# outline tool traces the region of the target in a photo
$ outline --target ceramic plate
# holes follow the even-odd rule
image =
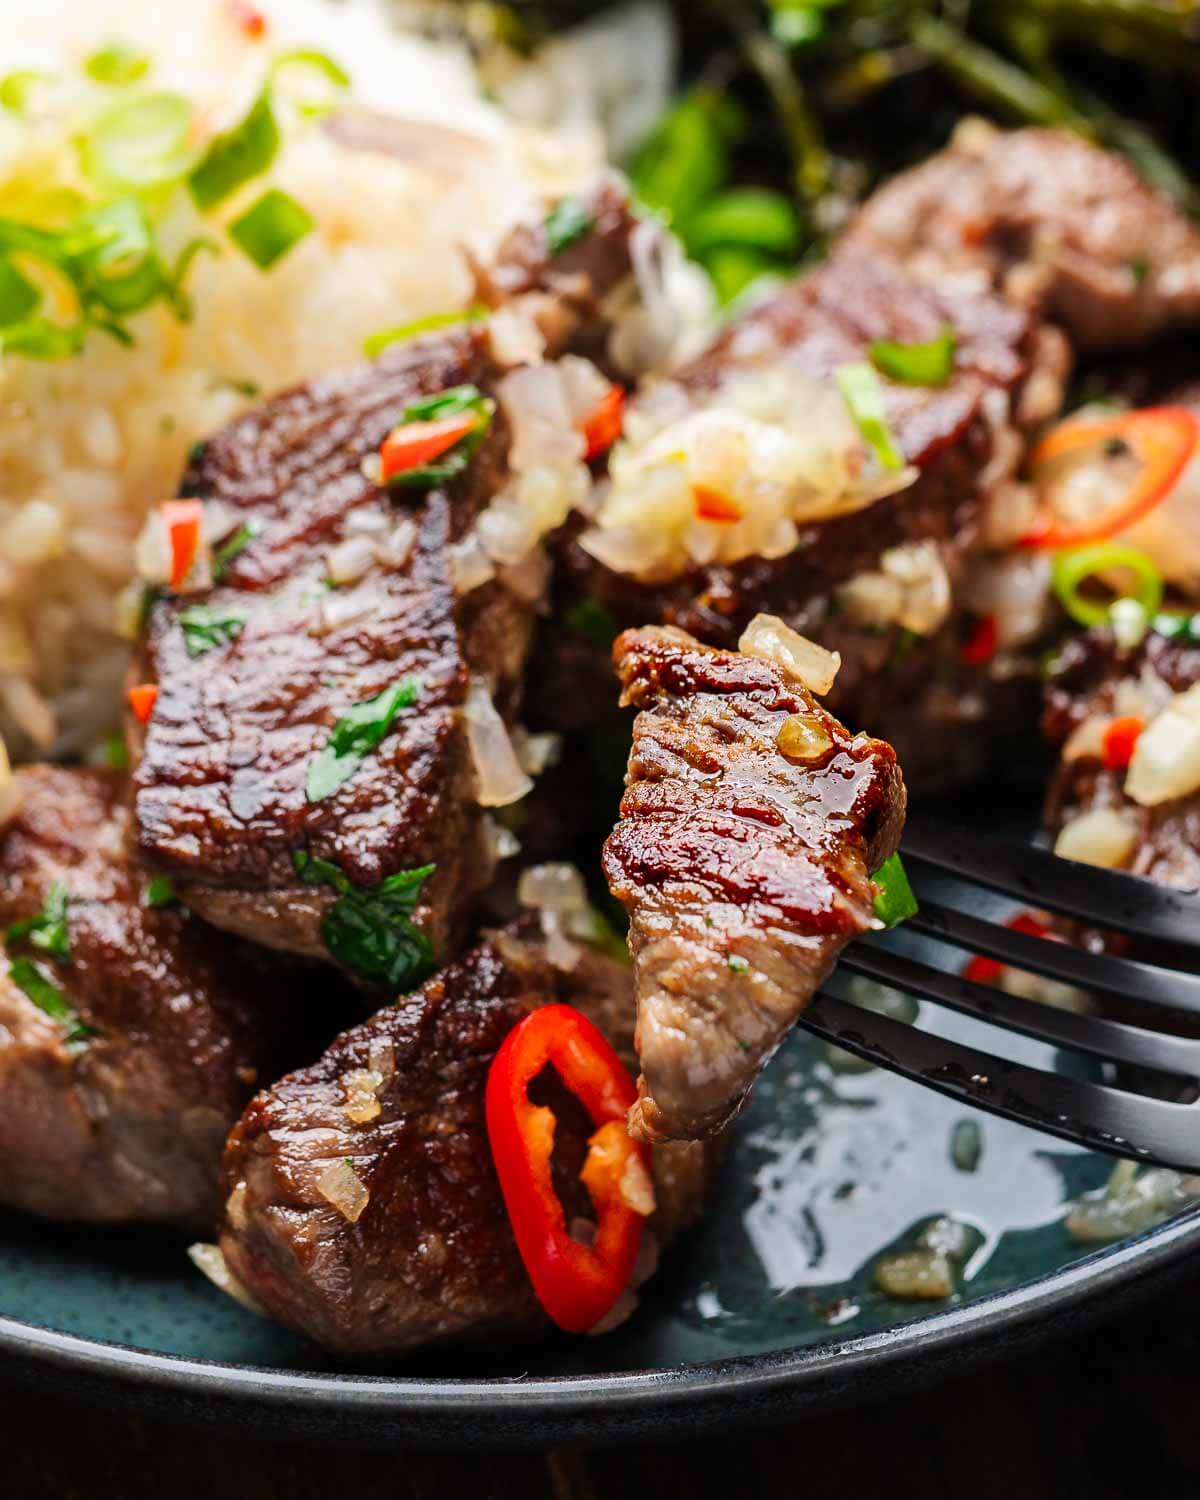
[[[243,1311],[193,1272],[177,1239],[47,1226],[0,1218],[0,1339],[9,1372],[73,1385],[101,1397],[355,1441],[495,1445],[656,1436],[774,1417],[796,1407],[866,1397],[901,1374],[907,1382],[1098,1313],[1161,1280],[1200,1243],[1200,1218],[1191,1212],[1125,1243],[1096,1252],[1071,1240],[1063,1221],[1070,1200],[1105,1183],[1111,1162],[1008,1122],[978,1114],[982,1150],[971,1170],[951,1153],[955,1126],[972,1114],[966,1106],[879,1071],[855,1072],[834,1066],[824,1045],[798,1032],[765,1075],[734,1134],[716,1200],[701,1227],[669,1255],[633,1320],[610,1336],[499,1350],[466,1348],[420,1357],[385,1372],[334,1365],[302,1340]],[[909,1244],[929,1219],[949,1212],[972,1227],[973,1244],[956,1297],[923,1305],[889,1300],[874,1285],[872,1269],[880,1253]],[[938,1029],[986,1045],[976,1022],[938,1015]],[[1024,1062],[1046,1062],[1049,1048],[1014,1038],[1010,1050]],[[937,947],[897,934],[895,941],[930,952]]]

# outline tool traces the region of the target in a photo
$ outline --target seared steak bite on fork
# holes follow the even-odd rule
[[[540,1006],[565,1002],[583,1011],[623,1053],[630,1054],[634,1008],[628,967],[582,947],[566,970],[553,965],[533,923],[526,920],[492,936],[418,990],[337,1039],[318,1062],[284,1078],[255,1098],[230,1138],[225,1164],[220,1250],[233,1284],[277,1319],[337,1354],[376,1358],[396,1357],[420,1346],[467,1338],[533,1337],[552,1326],[533,1292],[513,1237],[489,1147],[485,1118],[485,1086],[492,1061],[512,1027]],[[713,1146],[672,1145],[654,1154],[656,1209],[648,1226],[660,1245],[699,1214],[715,1162]],[[552,1086],[546,1098],[556,1112],[555,1180],[569,1218],[587,1216],[587,1196],[577,1177],[591,1127],[571,1096]]]
[[[509,742],[539,587],[537,531],[522,532],[503,496],[536,478],[553,503],[586,473],[584,436],[554,429],[557,451],[538,469],[538,411],[527,417],[517,376],[560,382],[570,392],[608,389],[606,378],[580,358],[513,369],[508,349],[514,334],[494,320],[404,342],[370,365],[315,380],[258,407],[201,447],[183,487],[220,517],[228,539],[217,550],[212,588],[153,604],[133,677],[155,695],[144,729],[134,729],[137,850],[148,864],[175,877],[184,900],[213,923],[274,948],[336,960],[360,980],[393,993],[417,982],[462,939],[473,901],[489,879],[495,859],[481,807],[512,801],[528,787]],[[565,270],[522,279],[521,296],[537,298],[523,334],[559,356],[575,337],[595,338],[609,326],[599,308],[611,279],[628,274],[627,243],[633,221],[606,187],[591,202],[586,226],[563,252]],[[502,542],[488,556],[477,531],[500,507]],[[541,232],[543,262],[556,259]]]
[[[0,925],[7,931],[0,967],[0,1202],[30,1213],[68,1221],[178,1224],[193,1230],[211,1225],[223,1140],[249,1096],[281,1063],[279,1037],[304,1031],[296,996],[272,1008],[256,995],[265,982],[251,949],[220,936],[171,902],[169,889],[131,865],[127,851],[129,824],[125,778],[104,771],[39,766],[16,772],[21,807],[0,837]]]
[[[638,1002],[639,1101],[631,1114],[631,1133],[644,1140],[703,1138],[724,1127],[850,938],[874,926],[872,873],[896,851],[904,816],[906,790],[892,748],[865,735],[853,735],[821,708],[797,674],[835,669],[812,644],[761,616],[745,644],[776,653],[774,658],[708,648],[673,627],[624,632],[613,649],[626,703],[638,710],[620,821],[605,846],[603,864],[610,891],[628,909]],[[808,661],[793,667],[780,664],[793,650]]]

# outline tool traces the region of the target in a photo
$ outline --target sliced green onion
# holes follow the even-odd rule
[[[1200,614],[1185,614],[1173,612],[1162,612],[1152,618],[1150,626],[1154,633],[1173,640],[1185,640],[1191,643],[1200,642]]]
[[[41,294],[16,267],[7,256],[0,256],[0,328],[20,322],[36,309],[41,300]]]
[[[70,955],[68,920],[69,897],[65,885],[55,881],[40,912],[35,916],[10,924],[5,931],[5,943],[10,946],[26,940],[40,950],[56,958],[67,959]]]
[[[882,388],[873,367],[864,361],[842,364],[834,370],[835,380],[860,433],[883,468],[894,471],[903,468],[904,460],[895,442],[888,423]]]
[[[281,139],[269,89],[264,89],[241,121],[211,141],[202,159],[189,176],[189,189],[198,208],[203,212],[211,211],[247,182],[267,171],[277,155]]]
[[[178,616],[188,656],[194,659],[219,646],[230,643],[243,629],[246,617],[240,612],[195,603],[183,609]]]
[[[721,307],[727,309],[751,286],[778,270],[778,264],[762,252],[752,247],[730,246],[718,246],[707,254],[704,264],[712,282]]]
[[[314,228],[314,220],[294,198],[279,189],[269,189],[244,213],[233,222],[229,229],[230,236],[250,259],[262,270],[268,270],[285,255]]]
[[[1116,542],[1106,541],[1057,553],[1053,559],[1052,582],[1056,594],[1066,613],[1080,625],[1090,628],[1107,624],[1113,597],[1101,602],[1087,597],[1080,592],[1084,584],[1111,570],[1122,570],[1132,574],[1132,586],[1113,596],[1134,599],[1151,619],[1158,612],[1163,596],[1163,577],[1149,557],[1138,549]]]
[[[575,197],[564,197],[555,204],[547,216],[544,225],[547,247],[551,256],[557,256],[579,240],[593,227],[594,219],[583,201]]]
[[[189,322],[193,315],[192,299],[186,287],[186,279],[192,264],[201,252],[220,256],[220,248],[214,240],[206,236],[194,236],[182,249],[167,276],[166,294],[178,318],[183,322]]]
[[[797,211],[792,202],[782,194],[761,188],[747,187],[726,191],[705,204],[688,222],[684,230],[689,251],[695,256],[702,257],[717,246],[737,246],[750,247],[769,254],[790,257],[796,253],[800,229]]]
[[[873,342],[869,347],[870,358],[876,369],[892,380],[909,385],[939,387],[946,385],[953,374],[956,346],[956,333],[948,324],[937,339],[921,343],[907,343],[882,340]]]
[[[350,779],[368,754],[376,748],[389,731],[399,711],[413,705],[419,696],[420,684],[416,678],[406,678],[371,698],[355,705],[337,721],[325,746],[311,762],[305,793],[309,802],[318,802],[329,796]]]
[[[900,857],[896,853],[873,873],[872,878],[877,890],[873,905],[875,916],[888,928],[892,928],[916,914],[919,908]]]
[[[23,116],[27,113],[32,92],[39,84],[53,82],[52,75],[36,70],[27,70],[13,71],[0,79],[0,106],[17,116]]]
[[[142,895],[142,906],[151,909],[159,908],[174,903],[177,898],[173,882],[169,876],[160,875],[152,878],[148,883]]]
[[[124,197],[82,214],[70,228],[65,244],[84,304],[97,303],[112,314],[127,315],[142,310],[166,291],[168,283],[165,270],[156,250],[152,230],[139,200],[133,197]]]
[[[84,71],[95,81],[103,84],[119,86],[136,82],[146,75],[150,67],[150,60],[146,55],[115,43],[92,54],[85,60]]]
[[[152,91],[120,102],[101,115],[79,142],[80,161],[86,174],[101,187],[116,191],[142,191],[177,181],[186,174],[191,158],[188,140],[192,111],[190,103],[179,94]]]
[[[279,90],[283,97],[302,115],[312,117],[325,114],[335,107],[335,93],[349,88],[351,80],[346,71],[329,55],[314,49],[297,49],[283,54],[276,58],[268,75],[270,83],[275,83],[281,75],[306,73],[318,76],[331,86],[334,92],[327,91],[324,96],[306,98],[285,87]]]
[[[62,992],[28,959],[21,958],[11,962],[9,969],[9,977],[43,1013],[61,1024],[67,1032],[66,1041],[70,1044],[84,1041],[96,1034],[93,1030],[82,1023]]]
[[[491,310],[481,304],[475,304],[465,310],[431,314],[368,336],[364,341],[363,347],[367,357],[374,358],[389,346],[429,332],[464,323],[473,323],[486,320]]]
[[[243,523],[223,542],[214,550],[212,562],[212,571],[214,579],[219,582],[224,579],[231,564],[261,532],[263,526],[256,520],[250,520]]]

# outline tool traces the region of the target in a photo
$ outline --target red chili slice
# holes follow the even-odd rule
[[[613,384],[586,419],[582,429],[586,444],[585,459],[590,461],[598,457],[612,447],[621,435],[624,415],[625,391],[619,384]]]
[[[250,40],[261,40],[266,32],[267,24],[266,17],[248,0],[228,0],[231,19]]]
[[[160,508],[166,526],[171,556],[169,582],[171,590],[178,592],[182,589],[195,564],[201,544],[203,524],[203,503],[197,499],[163,501]]]
[[[1105,768],[1113,771],[1126,769],[1129,765],[1137,742],[1145,726],[1145,720],[1137,714],[1115,718],[1108,723],[1102,736],[1101,755]]]
[[[697,516],[702,519],[726,523],[741,521],[743,514],[741,506],[735,501],[716,490],[704,485],[693,485],[693,494]]]
[[[990,614],[978,619],[974,624],[969,635],[960,652],[960,658],[964,664],[977,666],[986,664],[996,653],[998,641],[998,629],[996,617]]]
[[[531,1013],[507,1036],[490,1069],[485,1097],[489,1142],[514,1236],[535,1292],[552,1321],[568,1332],[587,1333],[610,1311],[631,1278],[641,1242],[645,1215],[629,1204],[629,1181],[649,1190],[649,1152],[629,1137],[624,1120],[637,1095],[635,1084],[603,1034],[577,1010],[567,1005],[550,1005]],[[530,1102],[528,1087],[548,1063],[553,1065],[565,1085],[578,1097],[596,1127],[580,1175],[597,1213],[594,1244],[586,1246],[568,1235],[564,1207],[554,1188],[551,1167],[556,1122],[551,1109]]]
[[[147,723],[153,710],[159,691],[156,684],[142,684],[128,688],[128,701],[135,718],[143,725]]]
[[[1142,464],[1136,479],[1123,496],[1098,515],[1076,524],[1060,523],[1047,504],[1021,542],[1038,548],[1059,549],[1107,539],[1128,529],[1165,499],[1195,452],[1200,435],[1200,422],[1187,408],[1166,406],[1132,411],[1104,419],[1071,419],[1059,425],[1037,446],[1030,458],[1033,467],[1117,440],[1125,444]]]
[[[381,480],[384,484],[395,475],[422,467],[442,456],[473,431],[479,422],[478,412],[470,410],[430,421],[406,423],[394,429],[383,442],[380,452]]]

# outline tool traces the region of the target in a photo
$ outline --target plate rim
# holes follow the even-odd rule
[[[777,1421],[810,1407],[853,1405],[886,1393],[899,1378],[931,1384],[948,1365],[967,1369],[1009,1346],[1013,1353],[1068,1325],[1083,1326],[1156,1289],[1172,1273],[1188,1269],[1188,1254],[1200,1241],[1199,1203],[1161,1225],[1010,1288],[859,1336],[645,1370],[535,1377],[429,1377],[285,1369],[198,1359],[94,1339],[0,1315],[0,1371],[8,1379],[71,1385],[82,1398],[152,1407],[166,1415],[272,1430],[357,1446],[528,1448],[573,1441],[599,1443],[662,1440]]]

